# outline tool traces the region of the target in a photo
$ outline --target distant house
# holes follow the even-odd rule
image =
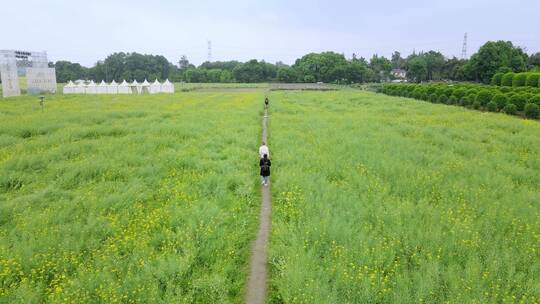
[[[407,74],[406,70],[402,69],[392,69],[391,72],[391,74],[394,78],[399,79],[406,79]]]

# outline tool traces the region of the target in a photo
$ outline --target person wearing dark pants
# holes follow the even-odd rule
[[[262,155],[264,156],[260,160],[260,169],[261,181],[262,185],[267,186],[269,181],[270,171],[271,162],[267,154]]]

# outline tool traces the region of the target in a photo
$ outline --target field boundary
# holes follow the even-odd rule
[[[268,186],[261,185],[261,199],[260,222],[257,237],[253,244],[250,262],[249,275],[247,283],[245,302],[249,304],[260,304],[265,303],[267,288],[267,246],[270,232],[271,214],[271,193],[270,188],[271,184],[269,181]],[[268,110],[265,108],[262,123],[262,141],[268,144],[267,139],[267,133]]]

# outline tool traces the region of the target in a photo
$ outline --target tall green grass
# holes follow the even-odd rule
[[[540,128],[539,122],[523,120],[499,114],[474,112],[466,109],[362,92],[275,92],[269,97],[272,101],[269,139],[273,153],[273,217],[271,243],[271,303],[538,303],[540,299]]]
[[[256,233],[259,202],[256,157],[260,134],[260,107],[261,93],[216,93],[212,94],[189,93],[184,94],[145,96],[53,96],[47,96],[43,114],[35,97],[10,98],[0,101],[0,303],[238,303],[242,300],[250,243]]]

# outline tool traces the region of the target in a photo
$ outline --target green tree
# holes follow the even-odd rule
[[[293,83],[298,81],[298,74],[294,68],[290,67],[280,67],[277,72],[277,80],[280,82],[289,83]]]
[[[346,67],[348,63],[344,56],[340,54],[332,52],[324,52],[322,53],[312,53],[305,55],[299,59],[297,59],[293,67],[297,72],[300,78],[305,82],[327,82],[325,83],[335,82],[340,80],[346,78]]]
[[[480,82],[489,83],[494,74],[498,72],[500,68],[507,67],[516,72],[525,71],[526,68],[527,56],[521,48],[515,46],[509,41],[501,41],[493,42],[491,41],[486,43],[480,48],[478,52],[473,55],[467,64],[467,68],[466,69],[468,73],[467,77],[471,80],[482,81]]]
[[[536,53],[531,55],[528,59],[528,65],[530,69],[536,67],[536,68],[540,68],[540,52],[538,52]]]
[[[425,57],[427,72],[427,76],[428,80],[440,80],[441,78],[443,68],[445,63],[445,59],[443,55],[439,52],[434,51],[430,51],[428,52],[423,54],[424,59]]]
[[[56,78],[59,83],[65,83],[70,80],[74,80],[83,79],[87,78],[88,73],[88,69],[82,66],[78,63],[74,63],[67,61],[57,61],[54,65],[56,72]]]
[[[396,51],[395,50],[391,57],[391,64],[393,69],[404,69],[406,65],[406,62],[404,58],[402,58],[400,52]]]
[[[373,71],[375,78],[374,80],[377,81],[386,80],[390,78],[390,72],[392,68],[392,64],[390,60],[389,60],[383,56],[379,56],[376,54],[370,59],[369,66],[372,71]]]
[[[417,56],[408,60],[407,65],[407,77],[410,81],[419,83],[420,82],[427,80],[427,65],[425,59],[421,57]]]

